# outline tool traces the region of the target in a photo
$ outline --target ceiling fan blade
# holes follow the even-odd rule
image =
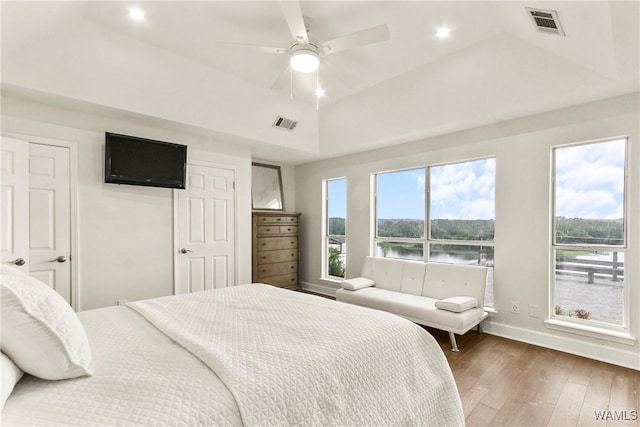
[[[297,1],[280,0],[280,5],[294,40],[298,43],[309,43],[307,32],[299,2]]]
[[[376,43],[388,40],[390,39],[389,29],[385,23],[381,25],[364,30],[345,36],[323,42],[319,46],[323,54],[327,55],[355,47]]]
[[[258,51],[265,53],[284,54],[290,53],[288,48],[282,48],[266,46],[257,45],[240,43],[226,42],[216,42],[220,47],[227,48],[238,48],[236,47]]]

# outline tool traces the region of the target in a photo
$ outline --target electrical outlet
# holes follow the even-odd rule
[[[519,302],[517,301],[512,301],[511,304],[511,312],[515,314],[519,314],[520,312],[519,306]]]
[[[121,299],[123,300],[118,300],[117,303],[118,306],[122,305],[128,302],[128,300],[126,299]]]

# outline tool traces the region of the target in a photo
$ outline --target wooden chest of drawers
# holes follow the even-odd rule
[[[275,286],[295,289],[299,288],[298,273],[298,247],[299,213],[267,212],[254,212],[252,226],[253,241],[252,258],[252,282],[271,284]]]

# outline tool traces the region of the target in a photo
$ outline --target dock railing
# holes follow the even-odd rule
[[[555,269],[556,274],[578,277],[586,277],[589,284],[595,283],[596,277],[600,278],[609,279],[614,282],[622,280],[624,276],[624,263],[618,261],[615,253],[612,261],[597,260],[557,257]]]

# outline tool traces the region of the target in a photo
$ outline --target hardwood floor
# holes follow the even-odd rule
[[[451,352],[448,333],[427,328],[440,344],[451,366],[461,398],[467,426],[640,426],[640,372],[532,345],[472,331],[457,339],[461,352]],[[598,411],[606,419],[595,419]]]

